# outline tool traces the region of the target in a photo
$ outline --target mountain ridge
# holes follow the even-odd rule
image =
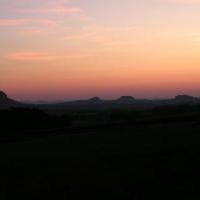
[[[178,95],[171,99],[162,99],[158,100],[144,99],[137,99],[131,96],[121,96],[120,98],[112,100],[108,100],[100,99],[102,98],[96,96],[86,100],[82,100],[66,101],[62,102],[37,104],[32,103],[30,104],[17,101],[14,100],[8,97],[7,94],[2,91],[0,91],[0,109],[8,109],[12,107],[25,107],[32,108],[34,107],[42,109],[106,109],[127,108],[149,108],[157,106],[173,105],[180,104],[200,104],[200,98],[195,97],[188,95],[182,94],[184,95]]]

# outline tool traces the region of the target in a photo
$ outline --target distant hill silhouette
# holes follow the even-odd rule
[[[93,97],[87,100],[80,100],[64,102],[47,104],[27,104],[10,99],[4,92],[0,91],[0,109],[5,109],[13,107],[20,107],[46,109],[53,109],[53,110],[57,109],[62,110],[60,109],[77,110],[90,110],[90,109],[94,110],[115,109],[129,108],[140,109],[147,109],[160,106],[173,105],[194,104],[200,104],[200,99],[198,98],[187,95],[177,95],[175,98],[171,99],[154,100],[144,99],[137,99],[131,96],[121,96],[120,98],[113,100],[104,100],[98,97]]]
[[[136,99],[134,97],[130,96],[121,96],[118,100],[117,98],[117,102],[120,103],[126,103],[124,104],[129,103],[127,104],[131,103],[134,103]]]
[[[94,98],[91,98],[87,101],[90,103],[102,103],[103,99],[102,101],[101,98],[97,97],[92,97]]]
[[[20,107],[25,106],[25,104],[18,102],[9,98],[8,97],[4,92],[0,91],[0,109],[6,109],[12,107]]]
[[[199,99],[195,97],[187,95],[179,95],[175,97],[175,100],[181,102],[194,102],[199,101]]]
[[[4,92],[0,91],[0,100],[6,99],[7,97],[7,96]]]

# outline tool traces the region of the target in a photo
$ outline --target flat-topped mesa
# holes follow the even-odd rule
[[[94,103],[102,102],[101,98],[97,97],[93,97],[91,98],[87,101]]]
[[[177,95],[175,98],[176,101],[183,102],[189,102],[199,100],[197,98],[192,96],[186,95]]]
[[[118,99],[117,100],[118,102],[123,103],[131,103],[135,102],[136,99],[134,97],[130,96],[122,96]]]
[[[6,94],[4,92],[0,91],[0,101],[7,100],[8,98]]]

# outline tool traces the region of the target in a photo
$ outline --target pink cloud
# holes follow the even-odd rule
[[[78,33],[70,34],[65,36],[64,39],[68,41],[78,41],[76,40],[83,41],[90,41],[102,46],[108,46],[127,45],[132,44],[132,42],[128,40],[127,42],[125,35],[126,36],[127,34],[129,38],[136,30],[136,27],[132,26],[124,27],[106,27],[100,26],[94,25],[96,26],[89,26],[83,27],[81,31]]]
[[[200,2],[200,0],[162,0],[162,1],[174,3],[187,4],[199,4]]]
[[[41,52],[17,52],[10,54],[6,56],[7,59],[21,61],[35,61],[48,60],[52,59],[52,55],[51,57],[49,54]]]
[[[25,19],[0,19],[0,26],[16,26],[23,25],[27,24],[29,20]]]
[[[35,35],[41,34],[45,32],[45,29],[39,28],[29,28],[21,30],[18,32],[23,35],[32,35],[30,36]]]
[[[58,6],[50,7],[39,8],[23,9],[19,9],[18,12],[30,14],[42,14],[55,15],[72,14],[77,14],[81,13],[81,9],[79,8],[73,7],[69,7],[62,5],[56,5]]]
[[[32,25],[36,25],[49,26],[47,27],[51,26],[55,26],[56,24],[56,22],[51,20],[41,19],[36,20],[38,19],[0,19],[0,26],[19,26]]]

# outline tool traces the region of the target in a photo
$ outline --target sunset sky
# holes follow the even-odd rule
[[[9,96],[18,100],[28,101],[43,100],[65,100],[89,98],[93,96],[98,96],[109,99],[124,95],[130,95],[140,98],[164,98],[185,93],[196,96],[200,96],[200,0],[0,0],[0,89],[6,92]]]

